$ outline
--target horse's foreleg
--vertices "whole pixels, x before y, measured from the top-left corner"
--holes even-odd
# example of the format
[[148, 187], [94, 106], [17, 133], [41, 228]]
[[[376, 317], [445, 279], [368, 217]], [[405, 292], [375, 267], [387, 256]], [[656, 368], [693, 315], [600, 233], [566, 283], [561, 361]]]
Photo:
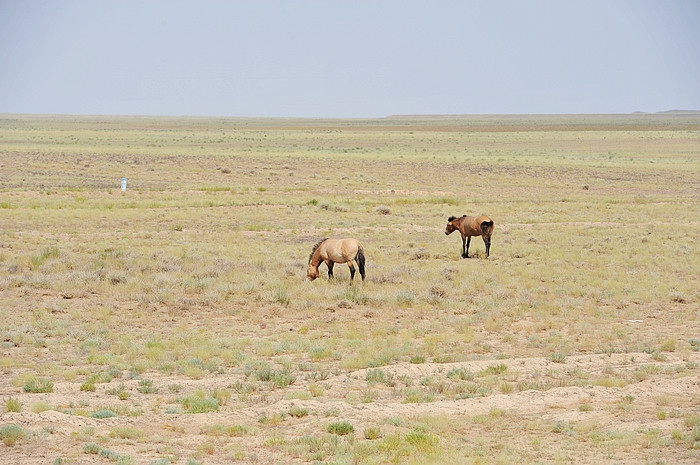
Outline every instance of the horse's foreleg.
[[329, 279], [333, 278], [333, 270], [334, 262], [330, 261], [326, 261], [325, 263], [326, 263], [328, 269], [328, 273]]
[[466, 246], [464, 246], [464, 240], [463, 243], [463, 258], [468, 258], [468, 250], [470, 245], [471, 237], [472, 236], [467, 236], [466, 241]]

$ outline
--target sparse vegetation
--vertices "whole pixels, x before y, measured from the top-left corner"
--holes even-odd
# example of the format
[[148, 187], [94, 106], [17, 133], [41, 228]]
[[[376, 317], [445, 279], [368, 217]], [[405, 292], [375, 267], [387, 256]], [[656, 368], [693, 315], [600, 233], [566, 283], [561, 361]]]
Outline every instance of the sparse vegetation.
[[0, 439], [6, 446], [10, 447], [14, 446], [17, 442], [25, 437], [25, 432], [20, 426], [13, 424], [8, 424], [0, 426]]
[[[568, 463], [580, 456], [593, 463], [694, 463], [700, 439], [694, 380], [700, 367], [696, 276], [700, 274], [697, 198], [700, 118], [680, 115], [397, 118], [360, 121], [0, 116], [0, 337], [0, 370], [6, 383], [1, 437], [9, 460], [24, 463], [28, 446], [40, 456], [72, 463], [82, 452], [106, 463], [229, 463], [484, 463]], [[368, 279], [350, 285], [347, 266], [336, 266], [334, 280], [304, 281], [310, 247], [322, 237], [353, 235], [365, 243]], [[459, 258], [460, 240], [442, 233], [448, 216], [483, 213], [492, 217], [496, 225], [488, 261], [480, 237], [472, 238], [469, 260]], [[89, 417], [90, 427], [44, 420], [58, 416]], [[258, 419], [254, 426], [229, 423], [231, 417]], [[118, 180], [129, 175], [129, 190], [120, 192]]]
[[332, 423], [328, 425], [327, 430], [329, 433], [338, 435], [343, 436], [350, 434], [354, 431], [354, 427], [347, 421], [339, 422]]
[[8, 412], [20, 412], [22, 409], [22, 405], [21, 403], [18, 399], [10, 397], [5, 401], [5, 411]]
[[46, 378], [32, 377], [23, 387], [24, 392], [31, 393], [48, 393], [53, 392], [53, 388], [54, 386], [52, 381]]

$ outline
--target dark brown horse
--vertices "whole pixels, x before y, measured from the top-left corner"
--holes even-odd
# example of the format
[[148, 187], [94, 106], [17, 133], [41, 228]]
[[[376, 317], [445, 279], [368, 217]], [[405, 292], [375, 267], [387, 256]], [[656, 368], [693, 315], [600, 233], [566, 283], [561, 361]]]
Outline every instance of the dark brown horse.
[[329, 278], [333, 278], [333, 267], [335, 263], [347, 263], [349, 267], [351, 275], [351, 281], [354, 279], [355, 269], [353, 261], [357, 263], [363, 282], [365, 278], [365, 262], [364, 249], [360, 242], [352, 238], [344, 239], [325, 239], [314, 245], [309, 261], [307, 272], [308, 279], [313, 280], [319, 276], [319, 267], [322, 262], [327, 265]]
[[486, 249], [486, 257], [489, 257], [491, 238], [494, 227], [494, 223], [492, 219], [485, 215], [473, 217], [464, 215], [458, 218], [453, 216], [448, 218], [448, 222], [444, 233], [448, 235], [456, 230], [460, 231], [462, 238], [462, 258], [468, 258], [468, 252], [470, 241], [472, 236], [481, 236], [484, 242]]

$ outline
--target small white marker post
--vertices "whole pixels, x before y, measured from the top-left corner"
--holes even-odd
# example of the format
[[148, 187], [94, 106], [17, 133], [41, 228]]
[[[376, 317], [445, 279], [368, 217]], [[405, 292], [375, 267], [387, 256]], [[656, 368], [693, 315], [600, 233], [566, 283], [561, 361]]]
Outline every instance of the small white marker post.
[[125, 177], [124, 176], [121, 180], [121, 190], [122, 192], [126, 191], [127, 185], [127, 178]]

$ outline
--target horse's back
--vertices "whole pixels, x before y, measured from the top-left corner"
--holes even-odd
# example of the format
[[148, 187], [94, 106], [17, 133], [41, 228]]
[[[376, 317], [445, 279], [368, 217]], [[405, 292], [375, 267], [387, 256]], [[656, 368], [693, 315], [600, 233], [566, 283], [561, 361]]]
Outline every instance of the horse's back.
[[323, 244], [325, 253], [328, 259], [341, 263], [346, 260], [353, 260], [362, 246], [360, 242], [353, 238], [341, 238], [339, 239], [327, 239]]
[[362, 247], [361, 243], [357, 240], [353, 238], [345, 238], [340, 240], [340, 244], [342, 251], [343, 255], [347, 258], [354, 259], [358, 252]]

